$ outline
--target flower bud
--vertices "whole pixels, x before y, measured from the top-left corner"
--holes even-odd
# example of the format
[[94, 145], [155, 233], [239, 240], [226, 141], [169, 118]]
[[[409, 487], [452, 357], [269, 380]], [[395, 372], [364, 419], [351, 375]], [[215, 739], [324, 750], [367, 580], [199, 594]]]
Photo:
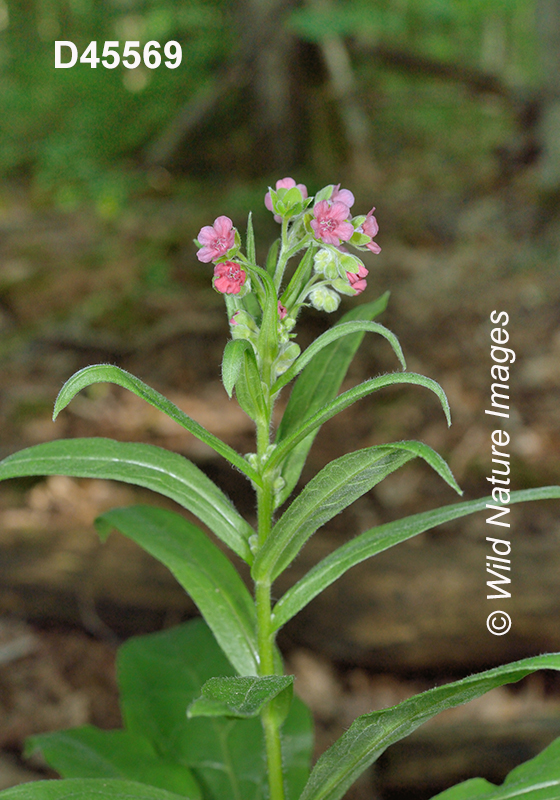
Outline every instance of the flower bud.
[[330, 313], [336, 310], [340, 303], [340, 296], [335, 292], [324, 286], [320, 286], [313, 289], [310, 293], [309, 298], [312, 305], [315, 309], [325, 311]]

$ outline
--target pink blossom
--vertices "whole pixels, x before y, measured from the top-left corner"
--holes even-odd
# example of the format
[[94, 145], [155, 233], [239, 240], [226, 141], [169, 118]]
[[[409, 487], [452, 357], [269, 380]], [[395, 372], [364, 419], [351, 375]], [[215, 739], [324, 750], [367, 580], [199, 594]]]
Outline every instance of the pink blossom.
[[354, 273], [348, 272], [346, 274], [350, 284], [357, 294], [361, 294], [365, 289], [367, 287], [367, 283], [365, 279], [368, 275], [368, 271], [362, 263], [359, 267], [358, 273]]
[[[295, 187], [299, 189], [304, 199], [308, 197], [307, 187], [302, 184], [296, 184], [294, 178], [288, 177], [278, 180], [276, 183], [276, 190], [283, 188], [288, 189]], [[264, 202], [266, 207], [269, 211], [273, 211], [272, 200], [270, 193], [267, 191]], [[282, 222], [282, 216], [275, 214], [274, 218], [276, 222]]]
[[235, 235], [232, 220], [226, 216], [220, 216], [214, 222], [213, 226], [204, 226], [200, 231], [198, 235], [198, 241], [203, 245], [196, 255], [201, 262], [207, 263], [218, 259], [226, 254], [235, 244]]
[[[375, 207], [373, 207], [366, 217], [361, 227], [363, 233], [373, 238], [377, 235], [379, 228], [377, 221], [373, 213], [375, 211]], [[372, 241], [365, 246], [371, 251], [376, 254], [381, 252], [380, 246], [375, 242]]]
[[328, 244], [336, 245], [340, 245], [341, 241], [348, 241], [354, 233], [354, 228], [352, 224], [347, 221], [349, 214], [349, 209], [347, 205], [336, 200], [332, 205], [327, 201], [321, 201], [314, 206], [314, 211], [315, 219], [311, 220], [310, 224], [315, 234], [316, 238]]
[[340, 184], [334, 187], [333, 192], [330, 199], [330, 202], [336, 202], [336, 201], [344, 203], [349, 209], [354, 205], [355, 199], [353, 194], [350, 190], [344, 189], [340, 189]]
[[238, 294], [246, 279], [246, 273], [238, 263], [230, 261], [226, 261], [216, 265], [214, 269], [214, 277], [213, 286], [220, 292], [226, 294]]
[[279, 300], [278, 303], [278, 314], [280, 319], [284, 319], [287, 315], [287, 311], [286, 307], [282, 305], [282, 304]]

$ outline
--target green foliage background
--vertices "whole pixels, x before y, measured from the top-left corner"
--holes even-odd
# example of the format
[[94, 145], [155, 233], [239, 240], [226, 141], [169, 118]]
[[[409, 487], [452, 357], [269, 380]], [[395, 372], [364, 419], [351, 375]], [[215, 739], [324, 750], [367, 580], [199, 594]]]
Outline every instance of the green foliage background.
[[[515, 148], [519, 130], [515, 103], [542, 86], [535, 0], [449, 0], [345, 0], [296, 2], [253, 0], [188, 0], [176, 3], [162, 0], [1, 0], [0, 99], [0, 172], [7, 178], [30, 181], [38, 200], [66, 209], [92, 201], [101, 217], [117, 216], [128, 196], [166, 187], [167, 174], [158, 171], [163, 165], [176, 179], [207, 183], [242, 181], [297, 168], [310, 179], [330, 179], [333, 166], [360, 159], [352, 129], [352, 114], [364, 131], [371, 165], [401, 185], [401, 194], [411, 182], [425, 190], [466, 192], [486, 189], [501, 177], [497, 148]], [[73, 40], [81, 53], [90, 41], [125, 40], [178, 40], [184, 50], [180, 69], [107, 69], [79, 63], [71, 69], [54, 69], [54, 40]], [[161, 166], [153, 151], [154, 144], [180, 114], [189, 114], [210, 98], [208, 107]], [[326, 54], [334, 41], [349, 62], [349, 75], [329, 70]], [[488, 93], [473, 89], [473, 74], [492, 75], [497, 86]], [[453, 65], [456, 73], [438, 78], [433, 65]], [[228, 91], [214, 103], [210, 99], [225, 81]], [[413, 57], [409, 64], [399, 60], [403, 54]], [[337, 80], [353, 82], [337, 89]], [[267, 14], [278, 22], [267, 27]]]

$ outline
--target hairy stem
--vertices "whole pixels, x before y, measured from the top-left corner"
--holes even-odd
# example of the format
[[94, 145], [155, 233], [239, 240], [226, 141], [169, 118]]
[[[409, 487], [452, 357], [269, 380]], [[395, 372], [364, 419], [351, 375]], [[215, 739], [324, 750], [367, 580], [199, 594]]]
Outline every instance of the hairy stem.
[[[275, 636], [272, 621], [271, 596], [271, 582], [267, 576], [255, 583], [255, 597], [257, 617], [257, 628], [259, 659], [259, 672], [261, 676], [274, 674], [278, 671], [275, 666], [274, 652]], [[284, 781], [283, 777], [280, 726], [274, 710], [273, 701], [266, 706], [261, 715], [265, 740], [270, 800], [284, 800]], [[273, 478], [269, 476], [263, 480], [263, 486], [257, 488], [258, 546], [262, 547], [271, 532], [274, 501]], [[270, 442], [269, 419], [257, 423], [257, 453], [259, 458], [261, 475], [265, 468], [265, 454]]]

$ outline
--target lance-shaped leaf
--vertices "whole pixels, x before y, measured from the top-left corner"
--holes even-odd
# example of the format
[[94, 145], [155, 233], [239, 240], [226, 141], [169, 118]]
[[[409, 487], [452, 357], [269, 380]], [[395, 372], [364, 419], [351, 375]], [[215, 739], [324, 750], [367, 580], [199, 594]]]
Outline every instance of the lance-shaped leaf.
[[40, 750], [47, 763], [64, 778], [120, 778], [132, 780], [177, 793], [189, 800], [201, 800], [202, 794], [199, 786], [191, 771], [183, 765], [168, 759], [161, 758], [147, 739], [123, 730], [101, 730], [93, 726], [88, 725], [77, 728], [32, 736], [26, 743], [26, 755]]
[[247, 676], [239, 677], [216, 677], [209, 680], [202, 686], [202, 696], [194, 700], [189, 707], [187, 713], [189, 718], [204, 716], [223, 716], [237, 718], [248, 718], [258, 716], [265, 705], [281, 693], [292, 688], [294, 676], [285, 676], [271, 675], [260, 677]]
[[89, 779], [74, 779], [39, 781], [20, 785], [6, 790], [0, 793], [1, 800], [133, 800], [184, 800], [184, 796], [151, 786], [133, 781], [117, 779]]
[[148, 488], [172, 499], [193, 513], [236, 553], [248, 563], [253, 561], [247, 540], [254, 532], [218, 487], [194, 464], [180, 455], [152, 445], [120, 442], [102, 438], [60, 440], [41, 444], [17, 452], [0, 462], [0, 480], [23, 476], [63, 475], [74, 477], [116, 480]]
[[265, 400], [263, 394], [261, 380], [255, 354], [251, 346], [244, 348], [240, 356], [239, 369], [236, 380], [236, 395], [238, 403], [245, 413], [254, 421], [264, 418], [266, 414]]
[[227, 394], [231, 399], [233, 390], [243, 367], [244, 352], [247, 348], [251, 348], [250, 342], [244, 339], [230, 340], [226, 345], [223, 356], [222, 365], [222, 381]]
[[[305, 409], [305, 418], [314, 414], [337, 395], [352, 360], [364, 336], [364, 332], [358, 332], [333, 342], [316, 355], [299, 376], [292, 389], [276, 438], [277, 442], [286, 438], [302, 424], [302, 409]], [[314, 429], [302, 442], [290, 451], [282, 466], [282, 475], [287, 483], [279, 496], [278, 505], [282, 504], [292, 492], [298, 480], [318, 430]], [[372, 320], [386, 309], [389, 296], [388, 292], [375, 301], [357, 306], [341, 318], [337, 325], [356, 320]]]
[[397, 337], [388, 329], [377, 323], [362, 320], [358, 321], [340, 323], [320, 336], [304, 351], [290, 368], [276, 381], [271, 390], [271, 394], [276, 394], [305, 368], [323, 349], [339, 339], [352, 334], [370, 332], [377, 333], [382, 336], [388, 341], [404, 369], [406, 369], [406, 364], [403, 352]]
[[535, 757], [512, 770], [501, 786], [496, 786], [481, 778], [474, 778], [450, 788], [431, 799], [433, 800], [557, 800], [560, 796], [560, 739], [556, 739], [548, 747]]
[[366, 448], [343, 456], [331, 462], [310, 481], [275, 525], [269, 537], [257, 555], [253, 567], [255, 580], [267, 574], [274, 580], [291, 562], [308, 539], [318, 528], [376, 485], [388, 475], [416, 456], [420, 456], [429, 463], [448, 484], [461, 493], [445, 461], [433, 450], [421, 442], [411, 441]]
[[[325, 589], [351, 568], [361, 562], [397, 544], [446, 522], [477, 512], [485, 510], [487, 503], [494, 503], [490, 496], [484, 498], [451, 505], [414, 515], [375, 527], [357, 536], [337, 549], [313, 567], [305, 576], [286, 592], [274, 607], [273, 619], [274, 629], [279, 629]], [[510, 497], [510, 504], [528, 501], [560, 498], [560, 486], [552, 486], [513, 492]]]
[[[389, 746], [407, 736], [425, 722], [443, 711], [463, 704], [482, 695], [496, 687], [515, 682], [537, 670], [546, 668], [560, 670], [560, 653], [529, 658], [499, 667], [423, 692], [394, 707], [359, 716], [343, 736], [319, 758], [299, 800], [340, 800], [351, 785]], [[555, 795], [543, 795], [548, 800]], [[503, 800], [510, 795], [504, 794]]]
[[259, 481], [259, 477], [244, 458], [232, 448], [182, 411], [163, 395], [153, 389], [131, 374], [113, 365], [101, 364], [87, 367], [74, 374], [63, 386], [56, 400], [53, 416], [54, 420], [79, 391], [95, 383], [104, 382], [113, 383], [129, 390], [170, 417], [180, 425], [221, 455], [253, 481]]
[[392, 373], [368, 380], [340, 395], [303, 423], [300, 427], [284, 439], [279, 442], [268, 463], [270, 471], [281, 464], [292, 449], [308, 436], [310, 432], [319, 428], [322, 424], [361, 399], [372, 393], [388, 386], [406, 384], [422, 386], [429, 389], [435, 393], [440, 401], [449, 426], [451, 424], [451, 420], [448, 400], [442, 387], [435, 381], [417, 373]]
[[97, 518], [96, 526], [102, 535], [107, 535], [113, 527], [133, 540], [161, 562], [166, 565], [197, 605], [227, 657], [241, 675], [257, 674], [258, 650], [256, 639], [256, 615], [252, 598], [236, 570], [228, 559], [209, 539], [202, 531], [182, 517], [170, 511], [152, 506], [133, 506], [128, 508], [113, 509]]
[[246, 243], [246, 247], [247, 257], [250, 263], [255, 263], [256, 259], [256, 255], [255, 240], [252, 219], [252, 212], [249, 212], [247, 224]]

